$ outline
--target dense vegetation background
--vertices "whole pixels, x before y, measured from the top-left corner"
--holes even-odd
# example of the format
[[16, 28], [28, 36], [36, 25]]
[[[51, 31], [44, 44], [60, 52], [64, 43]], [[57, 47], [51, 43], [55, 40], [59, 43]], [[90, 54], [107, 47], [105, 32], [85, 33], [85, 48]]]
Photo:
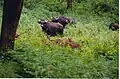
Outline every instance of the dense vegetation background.
[[[118, 19], [119, 15], [118, 11], [118, 7], [119, 3], [118, 0], [74, 0], [73, 5], [72, 11], [66, 9], [66, 0], [25, 0], [20, 22], [17, 33], [21, 35], [16, 39], [15, 44], [15, 50], [7, 52], [5, 55], [0, 57], [0, 77], [63, 77], [69, 77], [95, 79], [117, 79], [118, 77], [118, 35], [119, 31], [112, 31], [108, 29], [109, 24], [114, 21]], [[44, 34], [41, 30], [40, 25], [37, 23], [38, 19], [51, 19], [51, 17], [61, 16], [62, 15], [70, 17], [77, 19], [76, 20], [76, 28], [72, 27], [72, 25], [68, 25], [68, 28], [65, 29], [63, 37], [58, 36], [51, 38], [54, 39], [59, 38], [63, 39], [64, 38], [72, 38], [76, 43], [80, 44], [80, 47], [76, 49], [73, 49], [69, 47], [62, 47], [58, 45], [56, 45], [47, 40], [46, 36]], [[0, 22], [2, 22], [2, 16], [3, 0], [1, 0], [0, 3]]]

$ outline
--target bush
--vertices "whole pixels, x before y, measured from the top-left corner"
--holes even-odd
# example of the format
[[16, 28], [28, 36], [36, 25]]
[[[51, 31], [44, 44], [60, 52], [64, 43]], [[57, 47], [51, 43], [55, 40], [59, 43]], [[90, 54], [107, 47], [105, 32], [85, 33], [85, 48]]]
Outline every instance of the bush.
[[18, 63], [10, 61], [11, 62], [4, 62], [4, 63], [0, 61], [0, 78], [15, 78], [16, 77], [17, 78], [22, 76], [18, 74], [18, 72], [20, 68]]

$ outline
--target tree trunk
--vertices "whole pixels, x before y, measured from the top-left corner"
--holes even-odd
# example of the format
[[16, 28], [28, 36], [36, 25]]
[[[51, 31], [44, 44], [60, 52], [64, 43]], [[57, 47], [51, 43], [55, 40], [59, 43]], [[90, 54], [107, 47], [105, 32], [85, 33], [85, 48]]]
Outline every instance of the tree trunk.
[[14, 49], [14, 43], [16, 32], [20, 17], [22, 9], [23, 4], [23, 0], [4, 0], [3, 14], [2, 23], [1, 34], [0, 45], [0, 49], [3, 50]]
[[72, 0], [67, 0], [67, 9], [72, 9]]

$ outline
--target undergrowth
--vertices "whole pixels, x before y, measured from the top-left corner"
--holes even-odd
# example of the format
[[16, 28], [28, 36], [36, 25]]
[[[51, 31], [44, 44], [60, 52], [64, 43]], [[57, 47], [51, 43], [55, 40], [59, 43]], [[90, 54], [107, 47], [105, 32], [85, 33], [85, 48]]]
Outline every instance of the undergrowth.
[[[61, 38], [61, 36], [52, 37], [51, 39], [55, 39], [60, 38], [58, 39], [70, 38], [80, 45], [79, 48], [73, 49], [68, 46], [66, 47], [61, 46], [50, 42], [42, 31], [40, 25], [36, 22], [40, 19], [46, 19], [50, 20], [52, 16], [53, 17], [60, 16], [60, 12], [53, 8], [56, 6], [60, 6], [61, 5], [57, 5], [50, 7], [54, 2], [49, 3], [49, 8], [46, 4], [38, 6], [34, 7], [29, 5], [26, 4], [26, 2], [30, 0], [26, 0], [25, 4], [26, 6], [23, 7], [23, 9], [20, 21], [17, 32], [20, 36], [15, 40], [15, 50], [14, 50], [7, 52], [8, 54], [7, 58], [11, 57], [9, 58], [12, 60], [5, 60], [3, 59], [7, 56], [0, 57], [0, 76], [1, 78], [6, 77], [24, 77], [22, 78], [28, 77], [32, 78], [34, 77], [38, 78], [39, 77], [49, 77], [54, 78], [58, 77], [65, 78], [78, 78], [99, 79], [117, 79], [118, 77], [118, 43], [119, 45], [118, 39], [119, 39], [118, 35], [118, 31], [113, 31], [108, 29], [109, 24], [115, 20], [113, 17], [117, 18], [113, 15], [109, 16], [108, 12], [101, 16], [99, 16], [93, 12], [88, 13], [84, 11], [89, 9], [87, 7], [91, 5], [86, 5], [85, 9], [83, 5], [87, 3], [84, 3], [80, 6], [81, 3], [76, 6], [78, 7], [72, 6], [74, 7], [74, 11], [65, 11], [67, 12], [62, 15], [66, 16], [71, 17], [76, 19], [76, 23], [77, 24], [71, 25], [68, 24], [66, 28], [65, 29], [64, 34]], [[2, 17], [2, 12], [0, 9], [0, 17]], [[77, 11], [75, 12], [75, 10], [80, 8], [81, 11]], [[61, 10], [66, 6], [61, 6], [60, 10]], [[77, 27], [75, 29], [74, 25]], [[48, 2], [42, 1], [46, 3]], [[84, 10], [81, 9], [84, 8]]]

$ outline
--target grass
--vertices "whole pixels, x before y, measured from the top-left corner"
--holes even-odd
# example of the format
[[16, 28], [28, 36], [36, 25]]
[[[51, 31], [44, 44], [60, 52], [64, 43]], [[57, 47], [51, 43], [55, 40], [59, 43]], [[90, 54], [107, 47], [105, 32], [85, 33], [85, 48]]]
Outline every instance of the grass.
[[62, 37], [58, 36], [51, 38], [54, 39], [61, 38], [59, 39], [68, 38], [72, 38], [76, 43], [80, 44], [80, 47], [76, 49], [73, 49], [68, 46], [69, 47], [63, 47], [49, 42], [44, 34], [41, 29], [39, 23], [38, 25], [37, 20], [40, 18], [50, 19], [50, 18], [54, 13], [56, 17], [58, 15], [54, 12], [50, 12], [46, 10], [42, 9], [41, 13], [37, 12], [40, 9], [34, 10], [29, 10], [25, 8], [24, 7], [22, 14], [19, 27], [17, 33], [21, 35], [19, 37], [15, 42], [15, 50], [7, 52], [11, 54], [12, 54], [12, 61], [11, 59], [8, 63], [8, 59], [4, 64], [1, 59], [0, 63], [1, 63], [0, 67], [1, 71], [0, 73], [0, 77], [52, 77], [57, 78], [55, 77], [68, 78], [79, 78], [100, 79], [117, 79], [118, 77], [118, 31], [112, 31], [108, 29], [108, 26], [111, 21], [111, 18], [106, 17], [102, 17], [91, 15], [77, 15], [71, 13], [67, 14], [64, 15], [66, 16], [75, 17], [77, 20], [76, 24], [76, 28], [72, 27], [71, 25], [67, 25], [67, 27], [64, 32], [64, 36]]

